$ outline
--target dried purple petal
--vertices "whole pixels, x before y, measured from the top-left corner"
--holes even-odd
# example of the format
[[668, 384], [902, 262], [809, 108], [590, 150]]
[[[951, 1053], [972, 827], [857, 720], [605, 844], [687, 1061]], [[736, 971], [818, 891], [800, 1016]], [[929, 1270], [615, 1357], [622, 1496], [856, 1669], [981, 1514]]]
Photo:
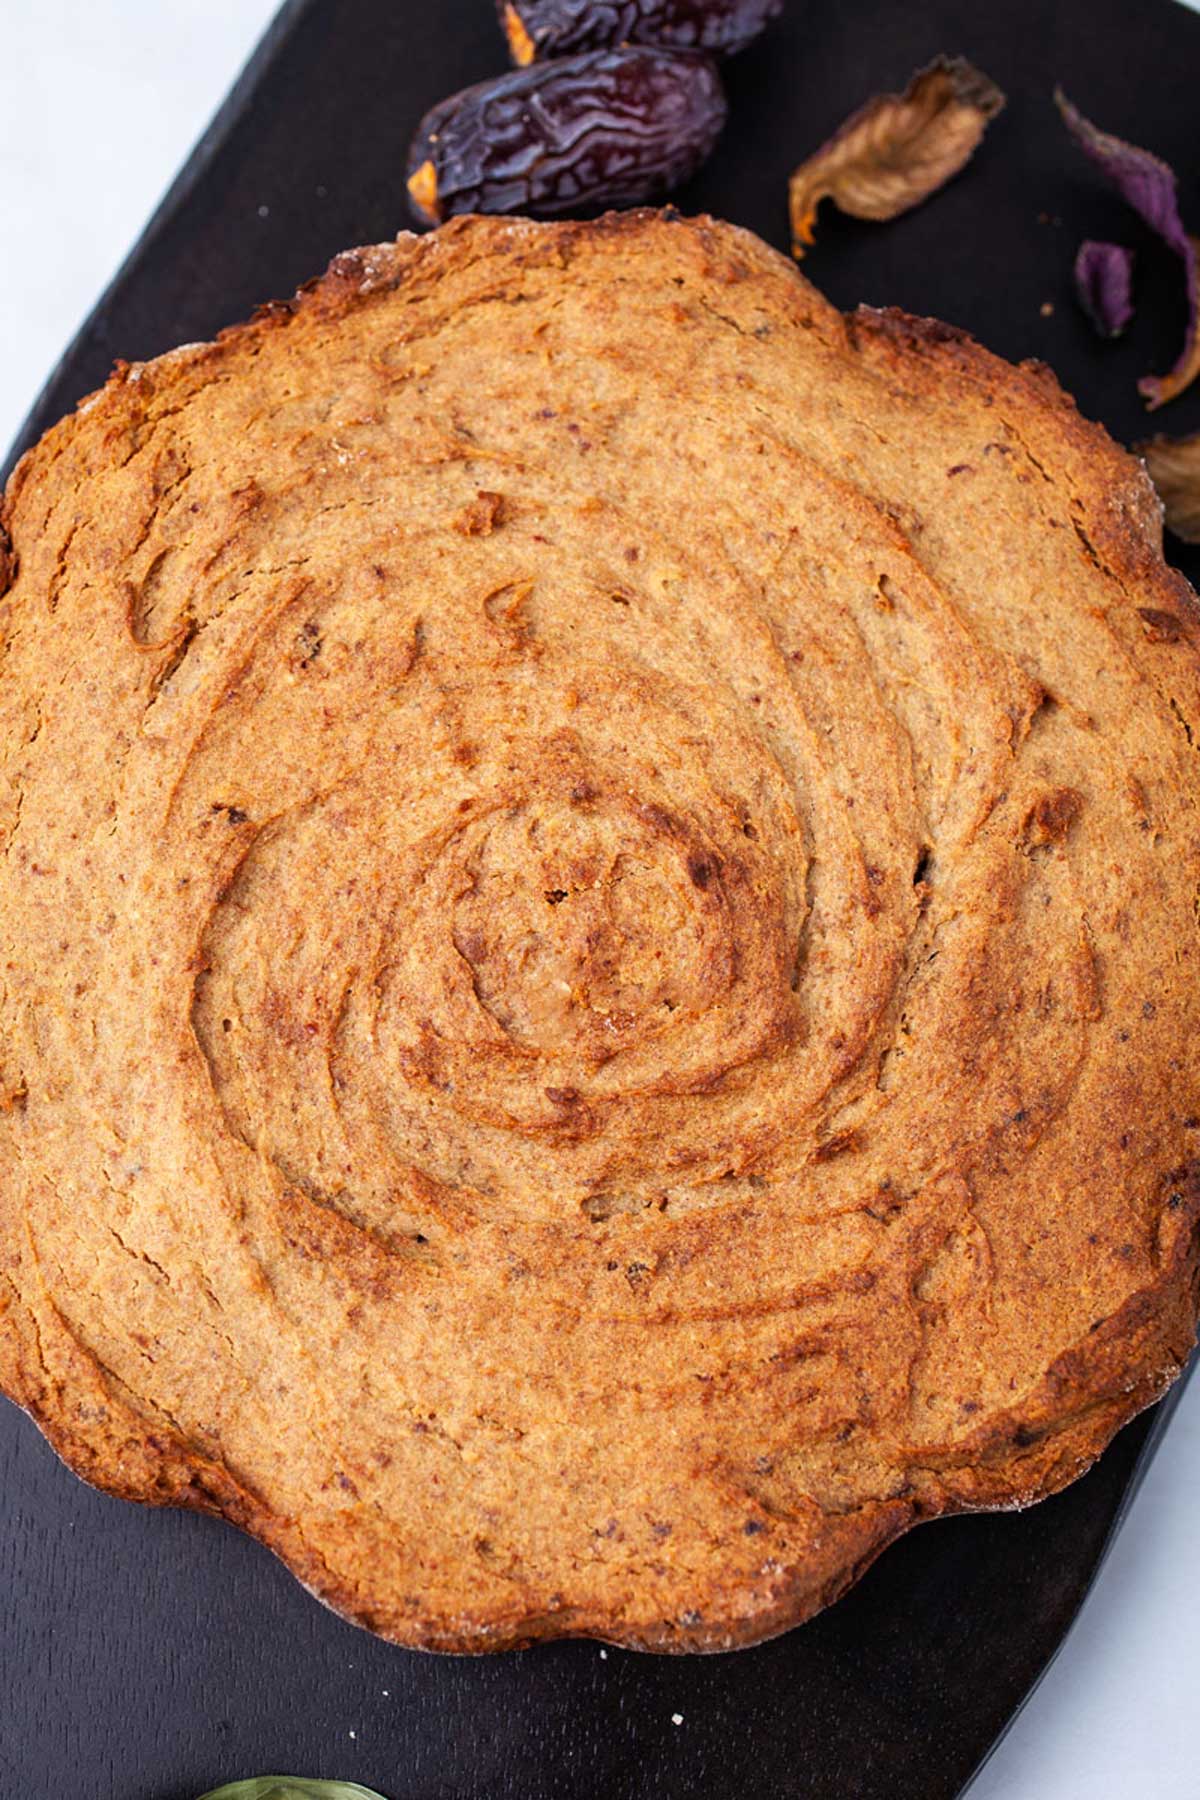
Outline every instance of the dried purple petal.
[[1179, 214], [1176, 176], [1169, 166], [1155, 155], [1098, 129], [1079, 113], [1061, 90], [1056, 88], [1055, 101], [1068, 128], [1089, 158], [1099, 167], [1148, 226], [1179, 256], [1184, 266], [1188, 297], [1188, 322], [1183, 349], [1173, 368], [1163, 377], [1145, 376], [1138, 385], [1150, 411], [1178, 395], [1200, 372], [1200, 270], [1198, 266], [1196, 241], [1186, 232]]
[[1133, 315], [1131, 291], [1134, 254], [1130, 248], [1112, 243], [1086, 240], [1081, 244], [1074, 266], [1074, 276], [1078, 301], [1100, 336], [1114, 339], [1124, 331]]

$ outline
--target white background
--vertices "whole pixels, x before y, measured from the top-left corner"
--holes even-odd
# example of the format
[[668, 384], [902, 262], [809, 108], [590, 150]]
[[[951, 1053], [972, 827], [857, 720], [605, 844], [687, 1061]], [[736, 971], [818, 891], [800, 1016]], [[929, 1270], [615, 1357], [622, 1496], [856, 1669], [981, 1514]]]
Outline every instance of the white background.
[[[0, 0], [0, 450], [11, 440], [50, 368], [119, 263], [275, 9], [273, 0], [25, 0]], [[1054, 1667], [972, 1790], [971, 1800], [1195, 1800], [1200, 1794], [1200, 1751], [1195, 1724], [1200, 1701], [1200, 1533], [1193, 1529], [1200, 1495], [1200, 1374], [1183, 1401], [1103, 1574]], [[427, 29], [436, 22], [436, 5], [424, 11]]]

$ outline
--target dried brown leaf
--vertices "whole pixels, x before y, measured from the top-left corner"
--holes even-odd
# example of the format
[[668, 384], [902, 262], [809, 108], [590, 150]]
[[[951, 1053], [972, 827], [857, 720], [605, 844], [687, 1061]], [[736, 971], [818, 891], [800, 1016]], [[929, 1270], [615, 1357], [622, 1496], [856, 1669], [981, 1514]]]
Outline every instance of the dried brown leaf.
[[1164, 506], [1167, 527], [1177, 536], [1187, 543], [1200, 543], [1200, 432], [1189, 436], [1174, 438], [1160, 435], [1135, 447], [1145, 463]]
[[964, 59], [940, 57], [914, 75], [903, 95], [887, 94], [874, 97], [846, 121], [832, 138], [793, 172], [788, 188], [794, 255], [799, 259], [812, 242], [817, 210], [822, 199], [831, 198], [841, 210], [861, 219], [887, 221], [918, 205], [961, 170], [975, 151], [991, 119], [1002, 109], [1006, 99], [994, 83]]

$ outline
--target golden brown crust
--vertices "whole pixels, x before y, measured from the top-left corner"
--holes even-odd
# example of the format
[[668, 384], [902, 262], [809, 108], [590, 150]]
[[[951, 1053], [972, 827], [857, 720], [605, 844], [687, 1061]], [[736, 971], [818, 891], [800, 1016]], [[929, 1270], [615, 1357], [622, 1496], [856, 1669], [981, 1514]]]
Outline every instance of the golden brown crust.
[[474, 1651], [581, 1633], [657, 1650], [722, 1649], [780, 1632], [831, 1601], [905, 1528], [951, 1511], [1028, 1504], [1068, 1482], [1176, 1375], [1194, 1339], [1200, 1178], [1196, 959], [1198, 616], [1191, 590], [1162, 563], [1160, 515], [1146, 476], [1033, 365], [1012, 368], [940, 324], [863, 310], [843, 321], [784, 261], [732, 227], [645, 212], [563, 227], [479, 219], [341, 256], [293, 302], [152, 364], [124, 368], [21, 461], [0, 511], [0, 1134], [0, 1382], [83, 1477], [127, 1498], [214, 1510], [261, 1538], [328, 1604], [403, 1644]]

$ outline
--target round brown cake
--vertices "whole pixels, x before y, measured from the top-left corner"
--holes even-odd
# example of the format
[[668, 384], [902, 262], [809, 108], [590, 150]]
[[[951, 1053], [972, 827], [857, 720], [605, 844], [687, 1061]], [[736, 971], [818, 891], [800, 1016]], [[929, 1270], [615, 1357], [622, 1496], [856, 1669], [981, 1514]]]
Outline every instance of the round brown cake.
[[0, 1382], [83, 1477], [129, 1499], [207, 1508], [252, 1531], [339, 1612], [406, 1645], [473, 1651], [578, 1633], [660, 1650], [723, 1649], [779, 1632], [836, 1597], [898, 1533], [940, 1513], [1027, 1504], [1068, 1482], [1175, 1376], [1194, 1339], [1199, 1125], [1200, 611], [1161, 557], [1160, 513], [1146, 476], [1033, 365], [1010, 367], [950, 328], [884, 311], [842, 317], [779, 257], [732, 227], [645, 212], [553, 227], [476, 219], [339, 257], [321, 281], [216, 341], [119, 371], [22, 461], [5, 496], [0, 571]]

